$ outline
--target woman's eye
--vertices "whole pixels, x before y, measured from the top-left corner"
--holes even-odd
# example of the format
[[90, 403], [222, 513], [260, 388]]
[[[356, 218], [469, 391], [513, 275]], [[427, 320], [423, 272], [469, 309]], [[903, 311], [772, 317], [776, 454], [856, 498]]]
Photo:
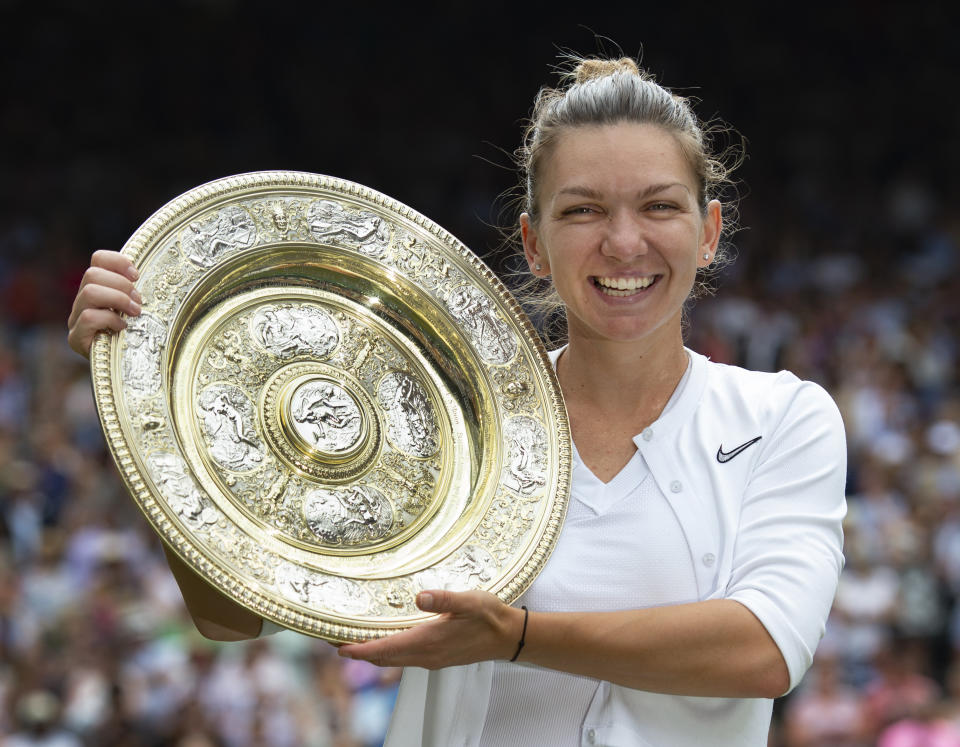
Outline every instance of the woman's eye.
[[561, 212], [564, 215], [576, 215], [589, 214], [594, 212], [593, 208], [586, 206], [577, 206], [575, 207], [568, 208]]
[[659, 202], [658, 203], [654, 203], [648, 206], [648, 209], [655, 211], [665, 211], [675, 209], [675, 206], [669, 203]]

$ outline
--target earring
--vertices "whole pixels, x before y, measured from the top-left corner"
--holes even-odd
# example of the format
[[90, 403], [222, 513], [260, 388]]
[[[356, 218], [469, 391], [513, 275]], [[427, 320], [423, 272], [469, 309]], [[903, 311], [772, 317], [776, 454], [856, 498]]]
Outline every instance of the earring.
[[705, 252], [703, 255], [703, 259], [705, 260], [709, 260], [710, 258], [710, 254]]
[[533, 268], [537, 271], [541, 271], [542, 270], [542, 266], [540, 263], [536, 263]]

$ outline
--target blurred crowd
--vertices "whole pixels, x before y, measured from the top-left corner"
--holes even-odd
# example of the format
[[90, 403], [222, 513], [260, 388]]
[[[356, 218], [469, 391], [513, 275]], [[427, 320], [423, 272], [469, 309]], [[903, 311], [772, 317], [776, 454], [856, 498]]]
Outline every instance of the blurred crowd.
[[[380, 78], [394, 63], [372, 55], [350, 69], [380, 82], [375, 99], [365, 87], [331, 75], [326, 98], [287, 74], [352, 53], [354, 40], [337, 25], [297, 23], [281, 14], [258, 14], [231, 36], [218, 34], [232, 2], [188, 2], [192, 21], [151, 41], [128, 37], [89, 56], [88, 37], [52, 17], [11, 37], [4, 53], [13, 60], [0, 130], [6, 150], [0, 193], [0, 747], [315, 747], [380, 745], [400, 673], [339, 659], [328, 644], [289, 632], [247, 643], [215, 645], [194, 632], [154, 534], [127, 495], [107, 453], [92, 398], [88, 366], [66, 346], [65, 318], [92, 248], [117, 246], [161, 203], [203, 180], [257, 168], [297, 167], [356, 179], [416, 206], [484, 254], [496, 243], [489, 206], [504, 185], [497, 169], [461, 154], [481, 149], [456, 140], [464, 122], [479, 120], [485, 136], [510, 149], [518, 134], [514, 118], [527, 107], [553, 48], [536, 49], [512, 88], [487, 65], [449, 65], [466, 91], [438, 108], [433, 88]], [[770, 747], [960, 747], [960, 215], [949, 210], [957, 201], [957, 148], [941, 148], [958, 126], [957, 107], [930, 94], [918, 107], [890, 105], [890, 90], [953, 91], [957, 79], [949, 67], [917, 62], [867, 78], [877, 56], [849, 54], [837, 43], [793, 59], [783, 42], [740, 38], [754, 27], [731, 17], [722, 35], [734, 64], [752, 65], [751, 74], [703, 84], [729, 99], [712, 103], [752, 138], [735, 260], [717, 280], [718, 292], [690, 306], [687, 345], [718, 360], [770, 371], [786, 368], [829, 389], [845, 417], [849, 455], [846, 568], [815, 664], [797, 690], [776, 702]], [[855, 2], [816, 20], [819, 34], [832, 23], [870, 26], [871, 48], [898, 54], [906, 34]], [[436, 44], [454, 60], [461, 42], [437, 28], [429, 43], [403, 50], [410, 67], [437, 65]], [[690, 80], [714, 64], [687, 45], [665, 82]], [[915, 48], [949, 50], [930, 41], [944, 25], [929, 15]], [[393, 30], [362, 11], [354, 26], [388, 39]], [[207, 68], [206, 44], [225, 38], [221, 65]], [[269, 36], [296, 41], [264, 55]], [[475, 103], [508, 99], [509, 115]], [[330, 101], [339, 101], [350, 117], [331, 117]], [[927, 137], [905, 129], [921, 118]], [[341, 129], [314, 134], [323, 121]], [[312, 37], [326, 29], [325, 46]]]

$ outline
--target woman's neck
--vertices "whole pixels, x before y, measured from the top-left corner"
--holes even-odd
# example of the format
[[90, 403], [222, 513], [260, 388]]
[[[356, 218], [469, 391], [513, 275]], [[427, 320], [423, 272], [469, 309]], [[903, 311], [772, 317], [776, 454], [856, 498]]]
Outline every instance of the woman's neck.
[[652, 422], [665, 406], [683, 375], [689, 362], [679, 332], [672, 343], [644, 344], [594, 340], [571, 336], [570, 343], [558, 361], [557, 372], [565, 399], [581, 408], [588, 407], [598, 416]]

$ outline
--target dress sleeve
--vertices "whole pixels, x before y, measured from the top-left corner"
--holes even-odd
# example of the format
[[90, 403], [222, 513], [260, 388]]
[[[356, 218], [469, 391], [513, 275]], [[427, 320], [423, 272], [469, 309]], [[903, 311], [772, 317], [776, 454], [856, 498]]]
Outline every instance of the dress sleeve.
[[745, 605], [762, 623], [780, 649], [790, 673], [790, 689], [794, 689], [808, 669], [825, 628], [843, 565], [841, 521], [845, 515], [846, 445], [843, 423], [835, 403], [823, 389], [812, 382], [801, 382], [791, 374], [779, 374], [771, 389], [762, 449], [745, 489], [730, 578], [725, 595]]

